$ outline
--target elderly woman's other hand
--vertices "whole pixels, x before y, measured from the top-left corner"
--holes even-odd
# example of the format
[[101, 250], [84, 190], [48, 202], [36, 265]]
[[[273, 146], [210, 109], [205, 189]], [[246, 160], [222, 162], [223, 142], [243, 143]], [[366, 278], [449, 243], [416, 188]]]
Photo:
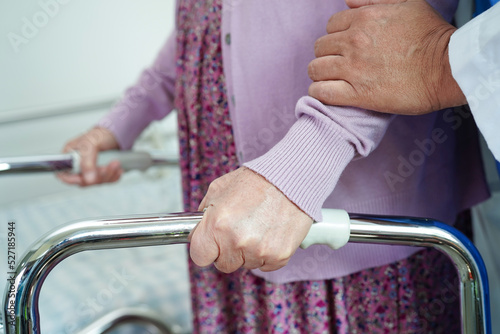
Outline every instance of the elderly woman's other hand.
[[77, 151], [80, 157], [80, 167], [81, 173], [77, 174], [66, 172], [57, 173], [58, 178], [64, 182], [69, 184], [73, 184], [81, 186], [86, 186], [109, 182], [114, 182], [119, 179], [123, 171], [118, 161], [113, 161], [105, 166], [96, 166], [98, 152], [107, 150], [118, 149], [119, 145], [114, 136], [110, 131], [104, 128], [97, 127], [90, 130], [86, 133], [71, 140], [64, 145], [63, 152]]
[[190, 248], [190, 254], [193, 261], [200, 266], [206, 266], [212, 263], [222, 272], [229, 273], [234, 271], [241, 267], [252, 269], [258, 268], [264, 271], [276, 270], [286, 265], [289, 259], [294, 253], [307, 234], [312, 224], [312, 219], [288, 199], [283, 193], [261, 176], [246, 167], [242, 167], [237, 170], [223, 176], [212, 182], [206, 195], [199, 207], [200, 211], [206, 209], [203, 218], [191, 235]]
[[379, 111], [400, 114], [420, 114], [465, 104], [466, 100], [458, 85], [452, 76], [448, 56], [448, 45], [450, 37], [456, 29], [446, 21], [425, 0], [345, 0], [351, 8], [333, 15], [327, 25], [327, 35], [318, 39], [315, 46], [316, 59], [309, 64], [309, 76], [315, 82], [310, 85], [309, 94], [326, 104], [354, 106]]

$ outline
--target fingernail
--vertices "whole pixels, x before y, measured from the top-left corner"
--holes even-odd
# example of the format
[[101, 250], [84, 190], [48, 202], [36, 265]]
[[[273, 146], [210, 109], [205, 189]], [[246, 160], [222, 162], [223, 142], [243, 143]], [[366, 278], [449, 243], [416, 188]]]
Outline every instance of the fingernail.
[[86, 183], [93, 183], [97, 180], [96, 179], [97, 176], [95, 171], [90, 171], [92, 172], [88, 172], [83, 175], [84, 179]]

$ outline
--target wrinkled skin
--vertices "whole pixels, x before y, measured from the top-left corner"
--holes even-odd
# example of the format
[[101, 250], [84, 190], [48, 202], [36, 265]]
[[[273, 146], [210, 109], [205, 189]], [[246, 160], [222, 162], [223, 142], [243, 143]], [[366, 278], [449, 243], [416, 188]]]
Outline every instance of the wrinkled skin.
[[80, 167], [81, 169], [81, 174], [75, 174], [64, 172], [58, 173], [57, 177], [66, 183], [78, 185], [83, 187], [98, 184], [117, 181], [123, 172], [118, 161], [113, 161], [105, 166], [96, 166], [98, 152], [107, 150], [118, 149], [119, 146], [113, 134], [108, 129], [97, 127], [90, 130], [86, 133], [68, 142], [63, 148], [63, 152], [78, 151], [81, 161]]
[[458, 85], [452, 76], [448, 56], [448, 45], [450, 37], [456, 29], [448, 23], [428, 4], [423, 0], [345, 0], [351, 9], [334, 14], [327, 24], [327, 34], [316, 41], [315, 48], [316, 59], [311, 62], [308, 69], [309, 75], [314, 82], [310, 85], [309, 94], [326, 104], [348, 106], [352, 106], [389, 113], [415, 115], [465, 104], [466, 100]]
[[232, 272], [241, 267], [252, 269], [259, 268], [263, 271], [277, 270], [285, 265], [304, 239], [312, 223], [312, 219], [303, 212], [273, 185], [265, 179], [248, 168], [242, 167], [217, 179], [212, 182], [206, 195], [199, 206], [199, 211], [206, 209], [202, 220], [190, 236], [190, 254], [193, 261], [200, 266], [206, 266], [214, 263], [217, 269], [226, 273]]

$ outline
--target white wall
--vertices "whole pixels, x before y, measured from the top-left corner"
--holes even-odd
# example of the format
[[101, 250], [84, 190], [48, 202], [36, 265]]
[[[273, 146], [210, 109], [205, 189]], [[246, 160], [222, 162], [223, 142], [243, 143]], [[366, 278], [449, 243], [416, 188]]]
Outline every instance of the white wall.
[[[71, 110], [73, 106], [104, 101], [108, 104], [119, 97], [125, 88], [134, 83], [140, 72], [151, 63], [174, 26], [174, 0], [109, 0], [105, 1], [91, 0], [23, 0], [23, 1], [0, 1], [0, 157], [54, 153], [58, 153], [66, 141], [91, 127], [107, 110], [103, 108], [72, 114], [36, 119], [25, 119], [37, 115], [49, 113], [56, 109]], [[16, 176], [0, 176], [0, 205], [57, 192], [64, 191], [67, 187], [48, 174]], [[175, 118], [170, 118], [170, 123], [175, 122]]]
[[1, 60], [0, 67], [2, 80], [0, 80], [0, 113], [15, 111], [21, 109], [78, 101], [86, 101], [104, 97], [117, 97], [127, 85], [131, 84], [143, 68], [152, 61], [157, 51], [172, 29], [174, 22], [174, 0], [109, 0], [105, 1], [91, 0], [82, 1], [74, 0], [26, 0], [22, 1], [0, 1], [0, 48]]

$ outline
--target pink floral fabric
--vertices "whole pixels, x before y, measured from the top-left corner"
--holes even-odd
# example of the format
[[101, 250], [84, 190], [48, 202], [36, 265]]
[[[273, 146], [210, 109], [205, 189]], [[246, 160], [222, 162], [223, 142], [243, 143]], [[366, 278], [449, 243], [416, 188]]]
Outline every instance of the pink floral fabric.
[[[444, 256], [433, 250], [424, 250], [405, 260], [381, 267], [365, 270], [346, 277], [322, 281], [305, 281], [282, 284], [268, 282], [243, 269], [231, 274], [223, 274], [211, 266], [202, 269], [189, 262], [194, 320], [194, 333], [424, 333], [460, 333], [458, 283], [454, 267]], [[180, 0], [178, 14], [176, 107], [178, 112], [183, 192], [185, 211], [196, 211], [211, 181], [238, 167], [229, 114], [222, 63], [221, 40], [221, 12], [222, 0]]]

